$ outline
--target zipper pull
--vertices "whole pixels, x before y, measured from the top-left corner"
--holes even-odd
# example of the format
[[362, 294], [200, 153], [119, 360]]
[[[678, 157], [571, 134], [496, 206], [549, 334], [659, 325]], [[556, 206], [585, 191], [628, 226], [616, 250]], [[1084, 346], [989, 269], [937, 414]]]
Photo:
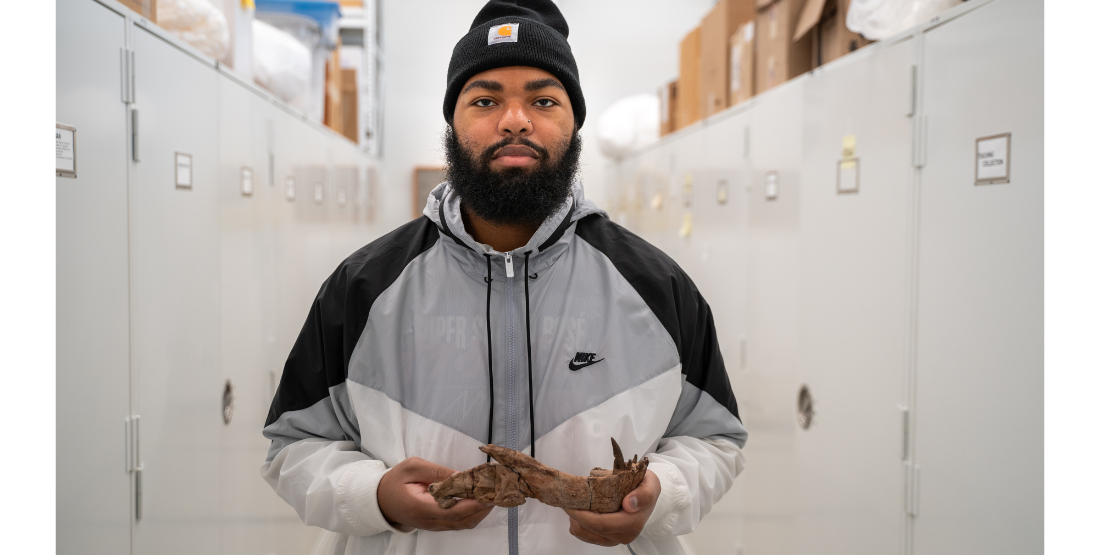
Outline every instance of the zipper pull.
[[506, 271], [507, 278], [514, 278], [514, 273], [512, 261], [512, 253], [503, 253]]

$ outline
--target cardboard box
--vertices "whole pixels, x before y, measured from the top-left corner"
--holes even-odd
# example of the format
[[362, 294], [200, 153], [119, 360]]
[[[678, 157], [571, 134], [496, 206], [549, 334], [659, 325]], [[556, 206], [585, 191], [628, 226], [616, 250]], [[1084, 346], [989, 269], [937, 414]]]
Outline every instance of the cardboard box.
[[672, 81], [661, 87], [658, 91], [658, 96], [660, 103], [660, 136], [664, 136], [676, 130], [678, 81]]
[[811, 63], [814, 68], [830, 62], [867, 45], [871, 42], [860, 35], [849, 30], [846, 26], [847, 12], [851, 0], [806, 0], [796, 31], [795, 38], [797, 40], [809, 34], [811, 41]]
[[342, 127], [340, 132], [352, 142], [359, 143], [359, 120], [357, 74], [356, 69], [341, 69], [341, 78], [340, 82], [341, 92]]
[[700, 76], [701, 31], [698, 27], [693, 30], [680, 42], [680, 72], [678, 82], [676, 129], [683, 128], [700, 120]]
[[756, 57], [755, 28], [755, 21], [750, 21], [740, 27], [729, 39], [730, 54], [729, 105], [734, 106], [751, 98], [755, 95], [755, 61]]
[[342, 73], [339, 60], [340, 40], [337, 38], [337, 48], [333, 50], [326, 62], [325, 73], [323, 124], [338, 133], [343, 133], [342, 82]]
[[755, 85], [757, 94], [766, 91], [810, 70], [811, 66], [812, 44], [808, 35], [795, 40], [795, 29], [806, 0], [757, 0], [758, 9], [755, 27], [756, 45], [757, 53], [755, 65]]
[[700, 95], [701, 117], [707, 117], [732, 105], [729, 96], [730, 68], [730, 37], [743, 25], [754, 20], [756, 15], [754, 0], [720, 0], [711, 11], [705, 16], [701, 25], [701, 51], [700, 60], [701, 76]]
[[156, 0], [119, 0], [121, 3], [150, 21], [156, 22]]

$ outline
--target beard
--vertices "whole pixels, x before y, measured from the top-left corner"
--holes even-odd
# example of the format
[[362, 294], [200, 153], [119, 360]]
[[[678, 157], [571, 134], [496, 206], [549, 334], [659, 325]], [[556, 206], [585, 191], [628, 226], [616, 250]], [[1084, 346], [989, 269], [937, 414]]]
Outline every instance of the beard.
[[[540, 224], [559, 209], [571, 193], [573, 180], [578, 170], [581, 147], [581, 140], [575, 128], [570, 138], [554, 146], [556, 161], [552, 161], [551, 152], [524, 137], [506, 138], [476, 153], [463, 145], [453, 127], [448, 125], [444, 140], [447, 178], [461, 199], [461, 206], [488, 221], [499, 225]], [[539, 160], [533, 168], [507, 168], [495, 171], [489, 166], [494, 152], [506, 145], [525, 145], [539, 153]]]

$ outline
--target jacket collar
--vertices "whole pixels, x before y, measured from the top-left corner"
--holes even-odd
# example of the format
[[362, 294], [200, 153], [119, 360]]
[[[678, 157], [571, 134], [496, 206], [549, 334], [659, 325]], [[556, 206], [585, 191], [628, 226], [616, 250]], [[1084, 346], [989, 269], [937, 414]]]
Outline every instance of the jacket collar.
[[[491, 246], [477, 242], [467, 232], [462, 220], [460, 208], [460, 197], [447, 181], [439, 185], [430, 193], [423, 213], [437, 225], [441, 234], [449, 238], [455, 243], [471, 251], [480, 257], [485, 254], [499, 254]], [[516, 255], [530, 252], [533, 257], [548, 250], [565, 236], [566, 232], [573, 222], [593, 213], [605, 213], [590, 201], [584, 198], [582, 182], [575, 178], [571, 194], [559, 209], [542, 223], [527, 244], [513, 251]]]

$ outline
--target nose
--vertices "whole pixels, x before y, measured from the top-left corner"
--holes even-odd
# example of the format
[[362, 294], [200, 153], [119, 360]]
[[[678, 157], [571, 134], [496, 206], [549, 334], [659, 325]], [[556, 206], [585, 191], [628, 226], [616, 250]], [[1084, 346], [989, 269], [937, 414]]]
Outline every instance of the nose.
[[518, 102], [509, 104], [504, 112], [498, 125], [498, 132], [503, 135], [508, 136], [527, 136], [531, 134], [532, 130], [532, 125], [531, 120], [522, 103]]

